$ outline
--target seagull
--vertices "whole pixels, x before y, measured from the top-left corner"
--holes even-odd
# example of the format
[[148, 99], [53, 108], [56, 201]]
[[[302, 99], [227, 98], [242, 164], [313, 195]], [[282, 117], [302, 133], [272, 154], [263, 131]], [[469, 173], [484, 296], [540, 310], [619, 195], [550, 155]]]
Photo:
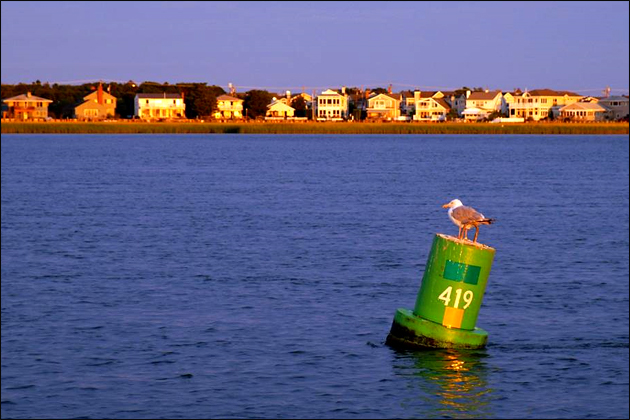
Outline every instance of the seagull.
[[464, 239], [468, 240], [467, 236], [467, 232], [471, 227], [475, 227], [476, 230], [473, 242], [477, 242], [479, 230], [479, 225], [486, 224], [491, 224], [496, 220], [491, 218], [487, 218], [472, 207], [464, 206], [462, 202], [458, 199], [454, 199], [441, 207], [448, 208], [448, 215], [452, 222], [459, 227], [458, 239]]

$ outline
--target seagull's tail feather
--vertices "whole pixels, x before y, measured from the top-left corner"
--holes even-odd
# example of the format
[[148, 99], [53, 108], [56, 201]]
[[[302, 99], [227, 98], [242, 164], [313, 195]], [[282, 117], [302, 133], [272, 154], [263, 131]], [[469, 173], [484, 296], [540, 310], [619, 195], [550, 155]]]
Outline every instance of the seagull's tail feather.
[[494, 218], [486, 218], [488, 219], [484, 219], [478, 222], [480, 224], [488, 224], [488, 225], [492, 224], [497, 220]]

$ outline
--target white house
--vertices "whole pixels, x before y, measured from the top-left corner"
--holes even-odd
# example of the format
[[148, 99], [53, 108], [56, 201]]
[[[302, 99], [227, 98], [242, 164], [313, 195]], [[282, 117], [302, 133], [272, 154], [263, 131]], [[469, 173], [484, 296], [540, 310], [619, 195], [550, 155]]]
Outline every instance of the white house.
[[629, 112], [629, 98], [626, 96], [612, 96], [599, 99], [598, 104], [608, 109], [609, 110], [608, 114], [610, 119], [614, 120], [618, 120], [628, 116]]
[[134, 112], [136, 116], [143, 120], [178, 119], [185, 118], [185, 107], [183, 95], [166, 93], [140, 93], [135, 96]]
[[480, 91], [472, 92], [467, 96], [465, 109], [462, 113], [466, 120], [471, 121], [486, 119], [492, 112], [506, 112], [507, 110], [502, 92], [498, 90], [494, 91], [485, 90], [487, 91]]
[[330, 89], [323, 91], [316, 99], [316, 116], [317, 121], [342, 121], [348, 118], [349, 107], [348, 96], [345, 91], [345, 86], [340, 92]]

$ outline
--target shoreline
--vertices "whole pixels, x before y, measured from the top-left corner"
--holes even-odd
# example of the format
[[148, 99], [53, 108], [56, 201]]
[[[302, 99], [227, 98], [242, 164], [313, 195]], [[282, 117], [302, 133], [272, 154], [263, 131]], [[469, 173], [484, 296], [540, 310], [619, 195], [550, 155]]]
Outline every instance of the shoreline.
[[211, 122], [156, 122], [152, 123], [129, 121], [95, 122], [1, 122], [1, 134], [365, 134], [493, 134], [526, 134], [543, 135], [548, 134], [565, 135], [629, 135], [629, 126], [628, 122], [586, 123], [466, 123], [384, 122], [380, 123], [368, 122], [244, 122], [237, 123]]

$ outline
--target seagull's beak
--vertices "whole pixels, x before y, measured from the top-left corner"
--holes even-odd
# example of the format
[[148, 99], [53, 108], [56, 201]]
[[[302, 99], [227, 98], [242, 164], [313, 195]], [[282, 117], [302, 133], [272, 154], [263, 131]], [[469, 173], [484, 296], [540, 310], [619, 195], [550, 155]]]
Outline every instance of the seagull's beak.
[[448, 208], [450, 207], [450, 203], [447, 203], [443, 205], [442, 204], [442, 208]]

